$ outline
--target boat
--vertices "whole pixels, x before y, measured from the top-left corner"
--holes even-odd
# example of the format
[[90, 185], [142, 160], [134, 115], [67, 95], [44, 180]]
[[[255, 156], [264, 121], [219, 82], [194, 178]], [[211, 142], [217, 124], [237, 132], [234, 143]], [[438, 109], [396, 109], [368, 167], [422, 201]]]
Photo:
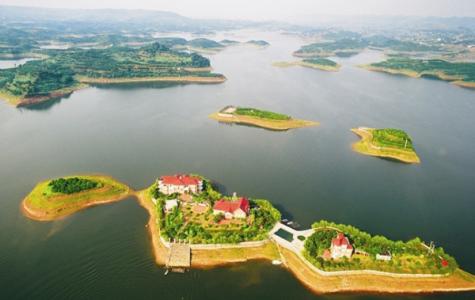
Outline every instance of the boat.
[[281, 265], [282, 263], [282, 261], [280, 260], [272, 260], [272, 264], [275, 265]]

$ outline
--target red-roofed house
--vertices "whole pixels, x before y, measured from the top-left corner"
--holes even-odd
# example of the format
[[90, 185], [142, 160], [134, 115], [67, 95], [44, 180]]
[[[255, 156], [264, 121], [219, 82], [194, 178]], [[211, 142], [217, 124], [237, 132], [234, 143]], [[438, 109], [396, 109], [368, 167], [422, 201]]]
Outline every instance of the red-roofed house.
[[250, 204], [248, 198], [241, 197], [240, 199], [231, 201], [222, 199], [215, 202], [213, 209], [213, 214], [223, 214], [226, 219], [239, 218], [246, 218], [249, 214], [250, 208]]
[[336, 238], [333, 238], [331, 244], [330, 253], [331, 251], [331, 258], [336, 259], [338, 259], [344, 257], [351, 258], [351, 257], [353, 253], [353, 247], [350, 243], [347, 237], [342, 233], [338, 233]]
[[191, 176], [187, 175], [178, 174], [176, 175], [168, 176], [164, 176], [160, 177], [157, 183], [160, 192], [167, 195], [177, 193], [181, 194], [186, 193], [190, 193], [197, 194], [201, 192], [203, 187], [203, 181], [198, 177]]

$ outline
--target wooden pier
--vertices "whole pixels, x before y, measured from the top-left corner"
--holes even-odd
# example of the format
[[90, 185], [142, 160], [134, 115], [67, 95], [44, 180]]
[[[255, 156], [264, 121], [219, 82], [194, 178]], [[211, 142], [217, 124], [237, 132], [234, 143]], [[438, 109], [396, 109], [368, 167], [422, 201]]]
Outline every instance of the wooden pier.
[[189, 245], [184, 243], [171, 243], [170, 246], [169, 254], [166, 266], [167, 268], [177, 272], [184, 272], [185, 268], [190, 268], [191, 264], [191, 249]]

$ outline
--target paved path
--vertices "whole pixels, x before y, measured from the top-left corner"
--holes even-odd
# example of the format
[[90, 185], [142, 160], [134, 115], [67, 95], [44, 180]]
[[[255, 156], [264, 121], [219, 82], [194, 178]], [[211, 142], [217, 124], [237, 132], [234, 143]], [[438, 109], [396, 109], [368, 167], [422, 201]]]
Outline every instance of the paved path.
[[[293, 251], [297, 253], [301, 253], [304, 248], [304, 241], [299, 240], [297, 236], [303, 236], [306, 238], [310, 236], [314, 231], [313, 229], [301, 230], [296, 230], [288, 226], [278, 222], [270, 232], [270, 237], [279, 244], [285, 247], [285, 248], [289, 248], [293, 250]], [[281, 229], [293, 235], [293, 240], [290, 242], [274, 233]]]

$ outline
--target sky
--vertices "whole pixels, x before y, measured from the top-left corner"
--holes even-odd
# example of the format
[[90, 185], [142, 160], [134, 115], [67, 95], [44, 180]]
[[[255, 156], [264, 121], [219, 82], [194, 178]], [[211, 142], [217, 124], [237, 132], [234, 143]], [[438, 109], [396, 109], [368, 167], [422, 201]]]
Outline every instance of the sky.
[[346, 16], [351, 15], [399, 15], [422, 16], [468, 16], [475, 17], [475, 0], [77, 0], [73, 1], [67, 0], [0, 0], [0, 4], [5, 5], [35, 6], [65, 8], [114, 8], [162, 10], [175, 12], [186, 16], [198, 18], [211, 18], [257, 20], [273, 20], [294, 21], [300, 18], [308, 18], [314, 15]]

